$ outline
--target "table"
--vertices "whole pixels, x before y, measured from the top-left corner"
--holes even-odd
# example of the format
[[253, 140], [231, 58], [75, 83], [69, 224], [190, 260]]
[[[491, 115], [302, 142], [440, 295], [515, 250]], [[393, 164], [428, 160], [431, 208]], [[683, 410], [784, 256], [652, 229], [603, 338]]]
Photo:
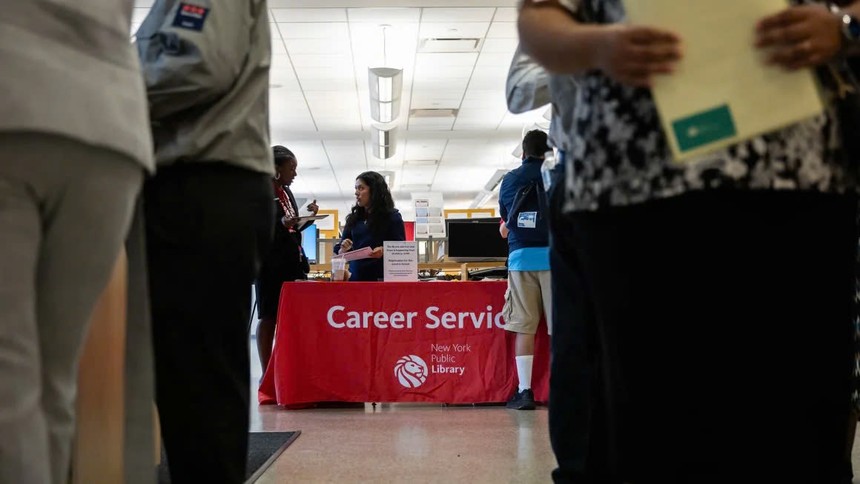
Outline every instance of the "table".
[[[464, 404], [505, 402], [516, 389], [517, 379], [514, 355], [514, 335], [500, 328], [503, 323], [501, 315], [507, 285], [505, 281], [476, 282], [427, 282], [405, 283], [363, 282], [287, 282], [282, 289], [273, 355], [264, 376], [258, 395], [260, 404], [274, 404], [298, 408], [314, 402], [424, 402]], [[542, 322], [537, 334], [532, 384], [537, 401], [547, 401], [549, 372], [549, 340]]]

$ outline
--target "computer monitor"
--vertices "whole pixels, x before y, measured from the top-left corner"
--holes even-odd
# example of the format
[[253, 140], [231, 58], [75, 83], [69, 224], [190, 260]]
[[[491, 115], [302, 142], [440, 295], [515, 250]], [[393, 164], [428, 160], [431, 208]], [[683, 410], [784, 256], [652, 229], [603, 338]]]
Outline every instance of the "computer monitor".
[[314, 224], [307, 227], [301, 232], [302, 236], [302, 245], [305, 255], [308, 259], [310, 264], [314, 264], [318, 263], [318, 227]]
[[508, 244], [506, 239], [502, 238], [499, 232], [500, 218], [446, 219], [447, 231], [447, 256], [449, 260], [460, 262], [489, 261], [504, 261], [508, 255]]

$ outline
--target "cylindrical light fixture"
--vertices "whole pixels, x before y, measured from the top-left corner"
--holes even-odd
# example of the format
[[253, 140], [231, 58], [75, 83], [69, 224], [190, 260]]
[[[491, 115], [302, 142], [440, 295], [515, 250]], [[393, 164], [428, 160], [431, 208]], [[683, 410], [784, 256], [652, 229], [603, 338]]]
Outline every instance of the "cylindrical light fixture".
[[402, 87], [402, 69], [389, 68], [385, 67], [368, 68], [368, 77], [370, 94], [371, 116], [376, 122], [387, 123], [394, 121], [399, 116]]
[[382, 159], [388, 159], [394, 156], [396, 151], [396, 137], [397, 127], [395, 126], [388, 128], [378, 125], [371, 125], [373, 153], [375, 157]]

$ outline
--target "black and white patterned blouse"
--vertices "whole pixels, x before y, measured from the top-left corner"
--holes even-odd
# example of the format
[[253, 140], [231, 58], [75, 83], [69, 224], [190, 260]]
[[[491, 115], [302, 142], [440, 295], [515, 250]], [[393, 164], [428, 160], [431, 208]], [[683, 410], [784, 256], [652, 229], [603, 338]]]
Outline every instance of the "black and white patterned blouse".
[[[761, 136], [683, 164], [673, 163], [671, 150], [664, 135], [650, 90], [623, 86], [598, 71], [576, 76], [552, 76], [553, 104], [558, 108], [554, 122], [560, 122], [568, 134], [565, 211], [582, 211], [640, 203], [650, 200], [671, 197], [690, 191], [716, 188], [802, 190], [826, 192], [842, 192], [855, 189], [855, 181], [841, 161], [839, 126], [834, 109], [830, 108], [822, 115], [776, 132]], [[579, 22], [600, 23], [616, 23], [624, 20], [625, 14], [621, 0], [560, 0]]]

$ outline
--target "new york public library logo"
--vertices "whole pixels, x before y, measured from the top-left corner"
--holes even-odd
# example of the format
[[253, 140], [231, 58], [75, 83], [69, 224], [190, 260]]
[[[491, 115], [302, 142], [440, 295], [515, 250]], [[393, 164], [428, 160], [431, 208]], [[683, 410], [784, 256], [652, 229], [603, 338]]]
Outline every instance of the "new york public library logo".
[[400, 384], [406, 388], [418, 388], [426, 382], [428, 375], [428, 367], [425, 361], [417, 355], [407, 355], [399, 359], [396, 363], [394, 369], [394, 373]]

